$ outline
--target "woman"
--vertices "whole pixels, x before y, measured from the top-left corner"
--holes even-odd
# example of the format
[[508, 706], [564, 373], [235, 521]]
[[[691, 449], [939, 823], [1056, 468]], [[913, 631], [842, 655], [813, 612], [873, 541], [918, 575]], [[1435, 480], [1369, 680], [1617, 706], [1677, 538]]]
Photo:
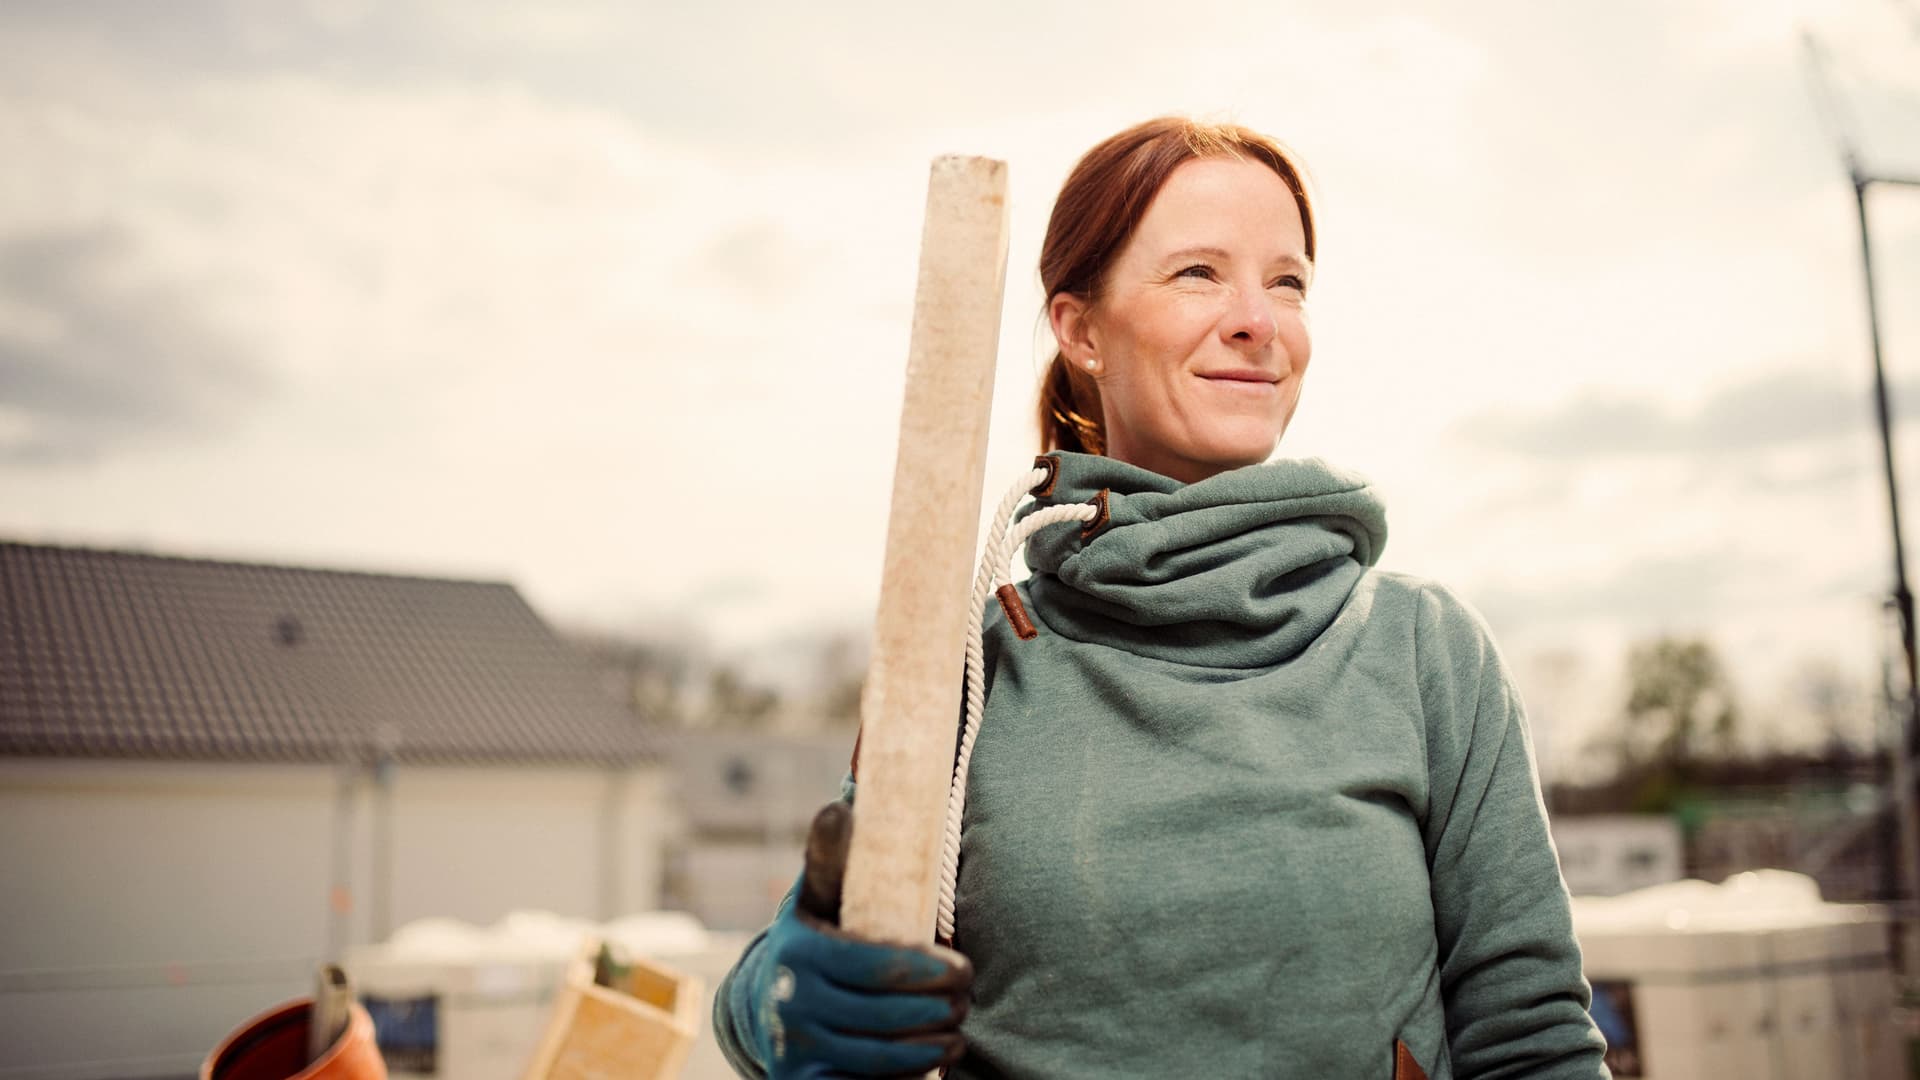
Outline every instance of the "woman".
[[1312, 351], [1305, 306], [1316, 255], [1312, 211], [1297, 168], [1277, 143], [1240, 127], [1161, 118], [1120, 133], [1090, 151], [1065, 182], [1048, 228], [1040, 266], [1058, 351], [1043, 383], [1037, 508], [1067, 507], [1090, 522], [1036, 530], [1025, 548], [1032, 574], [986, 628], [985, 718], [962, 773], [966, 805], [951, 950], [890, 948], [854, 940], [833, 927], [847, 815], [830, 807], [817, 823], [800, 889], [721, 986], [716, 1033], [746, 1075], [903, 1075], [950, 1063], [953, 1076], [1605, 1077], [1517, 695], [1478, 616], [1437, 584], [1372, 569], [1385, 539], [1384, 509], [1362, 480], [1313, 460], [1266, 462], [1294, 412]]

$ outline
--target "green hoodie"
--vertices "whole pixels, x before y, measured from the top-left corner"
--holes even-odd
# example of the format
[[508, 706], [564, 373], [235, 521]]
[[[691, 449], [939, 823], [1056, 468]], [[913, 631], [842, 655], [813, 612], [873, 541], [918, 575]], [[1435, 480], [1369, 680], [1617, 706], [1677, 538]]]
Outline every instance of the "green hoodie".
[[1074, 523], [1041, 530], [1026, 546], [1032, 576], [1019, 590], [1037, 633], [1023, 640], [998, 611], [987, 628], [987, 704], [970, 771], [953, 942], [977, 967], [967, 1057], [953, 1077], [1394, 1077], [1397, 1040], [1431, 1076], [1594, 1078], [1607, 1076], [1543, 809], [1518, 696], [1482, 621], [1456, 596], [1429, 581], [1372, 569], [1386, 538], [1384, 508], [1362, 480], [1316, 461], [1291, 460], [1235, 470], [1189, 485], [1107, 458], [1059, 452], [1057, 477], [1035, 506], [1101, 499], [1106, 511], [1084, 534]]

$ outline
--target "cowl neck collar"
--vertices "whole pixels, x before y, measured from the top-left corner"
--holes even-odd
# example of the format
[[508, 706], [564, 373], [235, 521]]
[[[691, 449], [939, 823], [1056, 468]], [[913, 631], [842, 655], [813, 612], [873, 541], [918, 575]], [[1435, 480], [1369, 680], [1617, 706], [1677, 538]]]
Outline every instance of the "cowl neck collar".
[[1225, 472], [1189, 485], [1111, 458], [1057, 451], [1052, 488], [1024, 511], [1065, 503], [1102, 501], [1105, 515], [1084, 531], [1066, 525], [1044, 528], [1029, 539], [1025, 549], [1034, 619], [1069, 639], [1112, 646], [1140, 655], [1197, 667], [1243, 669], [1272, 666], [1299, 654], [1334, 620], [1366, 568], [1376, 563], [1387, 536], [1384, 506], [1362, 478], [1316, 459], [1286, 459]]

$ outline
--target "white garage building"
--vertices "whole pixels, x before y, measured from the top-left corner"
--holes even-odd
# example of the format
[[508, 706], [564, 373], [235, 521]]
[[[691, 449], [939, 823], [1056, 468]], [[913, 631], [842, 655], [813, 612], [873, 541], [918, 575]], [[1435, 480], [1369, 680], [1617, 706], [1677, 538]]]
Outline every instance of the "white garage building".
[[417, 917], [440, 915], [489, 924], [513, 909], [534, 908], [603, 920], [659, 904], [662, 852], [673, 812], [638, 718], [603, 695], [585, 661], [562, 643], [510, 585], [265, 566], [0, 542], [0, 1079], [190, 1077], [213, 1042], [254, 1012], [307, 991], [315, 964]]

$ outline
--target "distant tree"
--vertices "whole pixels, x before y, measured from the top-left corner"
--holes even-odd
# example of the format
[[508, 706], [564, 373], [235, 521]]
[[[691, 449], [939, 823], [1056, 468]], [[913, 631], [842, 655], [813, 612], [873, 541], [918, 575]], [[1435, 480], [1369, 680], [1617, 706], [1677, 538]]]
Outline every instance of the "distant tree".
[[858, 726], [860, 717], [860, 706], [865, 680], [863, 675], [847, 675], [830, 687], [821, 697], [822, 718], [827, 730], [852, 730]]
[[1588, 749], [1590, 756], [1613, 766], [1608, 772], [1548, 783], [1545, 794], [1553, 814], [1671, 813], [1688, 832], [1689, 840], [1726, 805], [1789, 804], [1800, 794], [1829, 799], [1884, 783], [1871, 738], [1875, 704], [1873, 687], [1833, 662], [1817, 659], [1801, 662], [1776, 696], [1792, 718], [1787, 740], [1757, 740], [1752, 715], [1739, 709], [1732, 681], [1711, 646], [1700, 640], [1668, 637], [1639, 643], [1630, 649], [1617, 723]]
[[1665, 637], [1631, 647], [1627, 664], [1628, 691], [1625, 709], [1628, 754], [1652, 760], [1677, 763], [1730, 755], [1734, 747], [1739, 717], [1731, 683], [1713, 647], [1705, 641]]
[[1632, 779], [1634, 809], [1646, 813], [1672, 810], [1702, 765], [1734, 757], [1739, 725], [1739, 713], [1731, 680], [1710, 643], [1699, 639], [1663, 637], [1632, 646], [1627, 657], [1627, 692], [1616, 750], [1619, 772]]
[[1585, 659], [1578, 651], [1562, 648], [1550, 648], [1525, 655], [1515, 675], [1523, 689], [1537, 762], [1543, 784], [1565, 779], [1569, 773], [1591, 772], [1581, 761], [1582, 755], [1569, 753], [1561, 741], [1581, 698], [1587, 676]]
[[821, 721], [825, 729], [850, 731], [858, 726], [860, 703], [865, 681], [868, 658], [865, 638], [852, 633], [842, 632], [828, 637], [821, 650], [820, 661], [822, 685], [817, 701]]
[[699, 667], [695, 645], [661, 636], [622, 636], [607, 631], [580, 629], [562, 632], [562, 637], [586, 657], [595, 670], [605, 691], [648, 724], [676, 726], [688, 721], [688, 688]]
[[1875, 696], [1871, 688], [1858, 678], [1851, 677], [1829, 658], [1807, 660], [1799, 667], [1790, 685], [1790, 694], [1814, 723], [1819, 740], [1830, 756], [1847, 751], [1871, 750], [1874, 744]]
[[708, 721], [716, 727], [764, 728], [769, 724], [780, 704], [780, 696], [772, 690], [749, 684], [730, 665], [714, 668], [710, 680], [707, 705]]

